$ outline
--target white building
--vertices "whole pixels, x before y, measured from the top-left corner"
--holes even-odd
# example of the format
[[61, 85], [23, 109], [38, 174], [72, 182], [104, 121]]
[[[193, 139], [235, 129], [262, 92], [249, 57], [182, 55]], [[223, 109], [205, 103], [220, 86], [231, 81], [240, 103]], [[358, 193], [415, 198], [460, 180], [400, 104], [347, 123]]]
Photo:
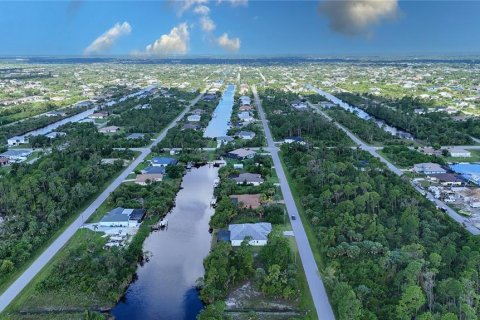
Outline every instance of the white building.
[[413, 169], [415, 173], [432, 174], [437, 174], [446, 173], [446, 170], [442, 168], [439, 164], [433, 163], [418, 163], [420, 164], [415, 164]]
[[240, 246], [246, 237], [250, 239], [249, 244], [253, 246], [265, 246], [268, 240], [268, 236], [272, 230], [272, 224], [263, 222], [259, 223], [233, 224], [229, 225], [230, 241], [232, 246]]
[[125, 209], [121, 207], [117, 207], [108, 213], [103, 217], [99, 223], [100, 226], [107, 227], [136, 227], [140, 224], [143, 219], [145, 215], [145, 209]]
[[448, 149], [448, 151], [452, 157], [460, 157], [464, 158], [471, 157], [471, 152], [466, 150], [462, 148], [457, 147], [453, 147], [453, 148]]
[[191, 114], [193, 115], [189, 115], [187, 118], [188, 121], [191, 122], [199, 122], [201, 118], [201, 116], [196, 114]]
[[7, 139], [8, 146], [15, 146], [23, 144], [27, 144], [28, 143], [28, 139], [24, 136], [15, 136]]

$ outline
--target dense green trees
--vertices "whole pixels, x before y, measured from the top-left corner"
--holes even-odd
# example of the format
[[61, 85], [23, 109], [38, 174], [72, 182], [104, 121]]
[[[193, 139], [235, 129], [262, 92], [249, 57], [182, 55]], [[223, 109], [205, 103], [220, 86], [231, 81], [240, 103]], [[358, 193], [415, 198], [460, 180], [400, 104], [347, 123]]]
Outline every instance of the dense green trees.
[[[168, 98], [156, 98], [154, 99], [143, 99], [139, 101], [132, 100], [131, 104], [136, 105], [146, 103], [150, 104], [151, 109], [138, 110], [132, 107], [120, 112], [118, 116], [115, 116], [108, 120], [108, 125], [113, 125], [121, 127], [128, 133], [136, 132], [139, 133], [155, 133], [159, 132], [179, 114], [184, 108], [183, 104], [179, 103], [177, 100]], [[119, 110], [113, 109], [117, 112]]]
[[399, 166], [404, 167], [410, 167], [417, 163], [431, 162], [441, 164], [445, 164], [445, 160], [441, 157], [434, 156], [421, 153], [413, 149], [409, 149], [407, 146], [399, 145], [390, 145], [386, 146], [382, 149], [382, 153], [386, 155], [389, 159]]
[[51, 154], [43, 157], [32, 165], [14, 165], [9, 173], [0, 179], [0, 214], [7, 219], [0, 230], [0, 263], [3, 271], [0, 277], [0, 281], [4, 281], [13, 269], [11, 262], [16, 268], [27, 261], [36, 250], [49, 239], [52, 234], [62, 226], [66, 219], [76, 212], [79, 208], [94, 196], [111, 177], [123, 167], [119, 165], [101, 165], [101, 157], [119, 157], [130, 158], [134, 155], [130, 152], [113, 150], [107, 139], [103, 135], [99, 134], [91, 124], [68, 125], [64, 128], [69, 134], [61, 151], [54, 146]]
[[219, 243], [211, 252], [204, 261], [205, 275], [201, 283], [201, 287], [200, 296], [203, 301], [209, 304], [225, 298], [228, 290], [238, 283], [252, 275], [253, 271], [253, 253], [251, 248], [245, 240], [240, 247], [234, 250], [229, 243]]
[[393, 101], [388, 102], [389, 107], [376, 103], [370, 102], [369, 100], [350, 93], [343, 92], [336, 95], [346, 102], [363, 109], [372, 115], [385, 121], [390, 125], [404, 130], [414, 135], [415, 138], [425, 141], [427, 144], [454, 145], [465, 145], [472, 144], [473, 140], [465, 130], [459, 130], [459, 125], [447, 115], [445, 113], [435, 112], [422, 115], [417, 115], [412, 112], [406, 112], [401, 110], [406, 109], [405, 104], [410, 104], [410, 109], [418, 107], [420, 102], [416, 102], [409, 99], [400, 100], [399, 102]]
[[[47, 296], [52, 298], [47, 302], [51, 308], [64, 308], [70, 306], [91, 308], [95, 306], [104, 307], [114, 304], [125, 290], [134, 275], [138, 262], [143, 258], [143, 243], [151, 230], [150, 226], [166, 215], [173, 205], [176, 193], [180, 185], [180, 178], [164, 181], [145, 186], [140, 186], [133, 184], [123, 184], [116, 189], [107, 200], [107, 208], [114, 208], [119, 206], [131, 208], [143, 208], [147, 210], [145, 219], [139, 230], [125, 248], [112, 247], [107, 250], [103, 247], [107, 240], [101, 234], [88, 230], [81, 230], [67, 247], [66, 251], [59, 260], [53, 266], [50, 274], [35, 286], [35, 303], [41, 305], [46, 302], [42, 297]], [[28, 303], [24, 307], [29, 309]]]
[[294, 95], [280, 92], [271, 89], [267, 89], [262, 93], [263, 101], [263, 106], [268, 114], [271, 131], [275, 139], [281, 140], [287, 137], [297, 136], [305, 138], [314, 143], [320, 143], [318, 136], [322, 136], [325, 138], [320, 142], [330, 146], [351, 144], [351, 141], [330, 122], [320, 115], [309, 111], [296, 111], [289, 104], [299, 98]]
[[297, 145], [285, 145], [282, 152], [284, 160], [293, 180], [293, 187], [298, 190], [306, 221], [309, 221], [320, 244], [320, 251], [324, 257], [323, 276], [339, 319], [411, 319], [415, 317], [427, 319], [431, 313], [435, 318], [448, 317], [451, 312], [460, 319], [476, 319], [479, 315], [480, 282], [478, 275], [480, 263], [479, 240], [470, 236], [441, 212], [437, 210], [407, 183], [387, 170], [381, 162], [364, 152], [347, 148], [335, 149], [310, 149]]
[[373, 120], [366, 120], [362, 119], [350, 112], [344, 110], [339, 107], [337, 107], [327, 111], [328, 115], [341, 124], [347, 128], [364, 141], [369, 144], [382, 143], [380, 144], [400, 142], [398, 137], [394, 136], [378, 126]]

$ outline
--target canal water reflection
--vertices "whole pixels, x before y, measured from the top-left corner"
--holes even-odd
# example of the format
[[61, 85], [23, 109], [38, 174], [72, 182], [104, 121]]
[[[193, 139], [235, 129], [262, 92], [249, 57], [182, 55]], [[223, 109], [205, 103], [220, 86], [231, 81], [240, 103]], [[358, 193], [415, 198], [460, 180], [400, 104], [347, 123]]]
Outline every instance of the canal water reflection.
[[229, 84], [226, 88], [218, 105], [214, 111], [212, 118], [204, 132], [204, 137], [209, 138], [216, 138], [226, 136], [229, 128], [229, 124], [234, 103], [235, 85]]
[[150, 260], [143, 265], [138, 267], [137, 272], [138, 279], [130, 285], [124, 297], [111, 312], [118, 319], [141, 320], [156, 319], [195, 319], [203, 307], [195, 287], [196, 280], [204, 275], [203, 260], [210, 250], [211, 240], [211, 235], [208, 231], [210, 218], [214, 211], [210, 206], [210, 202], [213, 196], [214, 181], [218, 176], [218, 169], [207, 165], [199, 168], [194, 168], [184, 176], [182, 188], [176, 196], [176, 205], [167, 216], [168, 224], [167, 229], [151, 233], [144, 243], [144, 250], [151, 254]]

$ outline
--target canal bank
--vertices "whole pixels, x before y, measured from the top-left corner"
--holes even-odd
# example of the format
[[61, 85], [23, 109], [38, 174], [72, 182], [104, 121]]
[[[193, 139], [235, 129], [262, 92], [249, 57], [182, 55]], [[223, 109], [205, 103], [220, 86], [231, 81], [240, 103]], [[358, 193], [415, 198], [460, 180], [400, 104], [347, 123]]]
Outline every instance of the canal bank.
[[152, 232], [144, 242], [144, 250], [149, 258], [148, 261], [138, 267], [135, 281], [130, 285], [121, 301], [112, 309], [111, 314], [120, 319], [196, 319], [197, 314], [202, 310], [203, 306], [195, 286], [196, 280], [204, 275], [203, 260], [207, 255], [210, 249], [212, 236], [209, 232], [209, 221], [214, 211], [210, 206], [214, 188], [214, 182], [218, 175], [218, 168], [208, 165], [198, 168], [194, 168], [185, 175], [182, 182], [181, 188], [176, 197], [176, 205], [166, 217], [169, 225], [163, 230]]

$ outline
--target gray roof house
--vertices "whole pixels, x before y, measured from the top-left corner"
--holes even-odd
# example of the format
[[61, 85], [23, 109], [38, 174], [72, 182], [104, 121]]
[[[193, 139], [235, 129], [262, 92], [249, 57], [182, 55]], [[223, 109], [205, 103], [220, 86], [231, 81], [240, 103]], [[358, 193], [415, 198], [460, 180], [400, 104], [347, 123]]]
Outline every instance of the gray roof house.
[[246, 131], [241, 131], [237, 133], [236, 136], [244, 140], [250, 140], [254, 138], [256, 134], [254, 133], [256, 132]]
[[253, 246], [262, 246], [266, 245], [268, 240], [268, 236], [272, 230], [272, 225], [269, 223], [262, 222], [260, 223], [231, 224], [228, 229], [230, 233], [230, 241], [232, 246], [240, 246], [243, 241], [247, 238], [250, 238], [249, 244]]
[[144, 134], [140, 133], [133, 133], [129, 135], [128, 134], [127, 139], [142, 139], [144, 138]]
[[136, 227], [142, 221], [144, 216], [145, 216], [146, 210], [142, 209], [126, 209], [121, 207], [117, 207], [105, 215], [101, 220], [99, 224], [102, 226], [115, 227]]
[[247, 159], [251, 159], [255, 156], [256, 152], [252, 150], [241, 148], [239, 149], [238, 149], [228, 152], [227, 156], [231, 158], [242, 160]]
[[444, 173], [448, 172], [439, 165], [440, 164], [432, 163], [417, 163], [419, 164], [415, 164], [413, 169], [415, 173], [434, 174], [438, 174]]
[[244, 183], [252, 185], [257, 186], [263, 183], [264, 181], [260, 174], [248, 173], [242, 173], [237, 176], [234, 176], [230, 178], [238, 183], [236, 184], [242, 184]]

